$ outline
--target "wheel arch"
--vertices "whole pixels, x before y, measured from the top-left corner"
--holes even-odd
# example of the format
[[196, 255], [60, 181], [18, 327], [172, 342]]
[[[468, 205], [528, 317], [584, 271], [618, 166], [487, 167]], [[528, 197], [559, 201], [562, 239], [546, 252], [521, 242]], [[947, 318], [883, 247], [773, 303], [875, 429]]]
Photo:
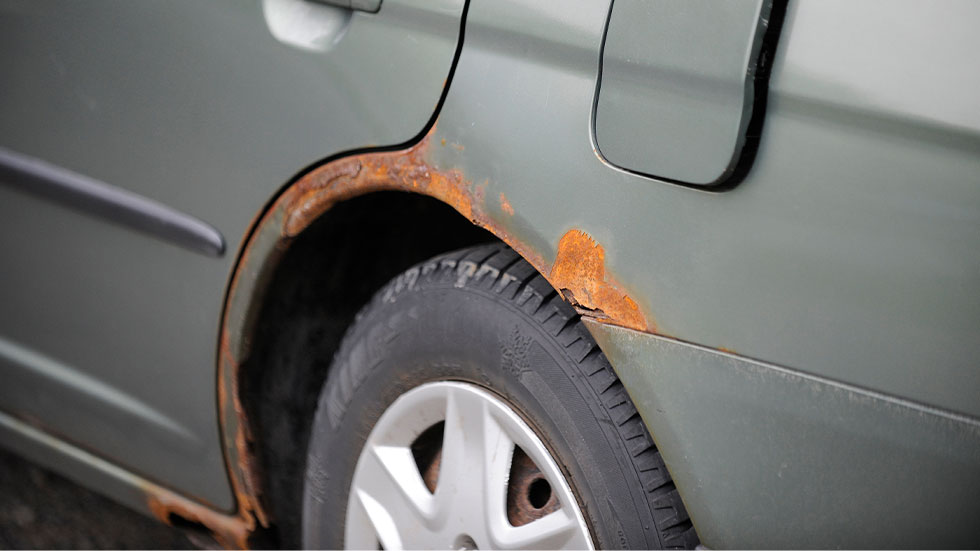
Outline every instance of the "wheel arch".
[[[260, 378], [266, 370], [261, 360], [275, 348], [261, 322], [267, 307], [277, 313], [270, 318], [282, 321], [290, 306], [277, 301], [285, 288], [299, 294], [291, 299], [294, 308], [326, 296], [334, 297], [355, 279], [361, 288], [334, 319], [340, 323], [326, 340], [328, 360], [343, 334], [343, 328], [377, 288], [402, 270], [437, 253], [493, 240], [503, 241], [536, 268], [583, 316], [610, 324], [651, 332], [657, 327], [604, 270], [604, 250], [588, 234], [572, 228], [562, 238], [554, 251], [541, 252], [515, 232], [509, 220], [515, 213], [503, 195], [490, 201], [484, 197], [486, 185], [473, 185], [460, 170], [438, 168], [429, 159], [429, 149], [435, 126], [418, 143], [404, 149], [370, 152], [334, 159], [310, 170], [288, 186], [255, 221], [242, 248], [227, 289], [218, 352], [218, 400], [220, 427], [230, 481], [237, 501], [237, 516], [250, 534], [273, 526], [260, 446], [257, 442], [256, 393], [270, 386]], [[324, 270], [333, 261], [373, 247], [385, 247], [400, 254], [400, 262], [355, 276], [347, 266], [342, 270]], [[418, 241], [406, 250], [376, 237], [385, 230], [402, 234], [421, 231], [429, 237]], [[328, 280], [326, 285], [315, 285], [317, 273]], [[303, 364], [315, 378], [318, 366]], [[326, 367], [322, 366], [318, 381], [322, 383]], [[294, 335], [290, 338], [317, 338], [312, 335]], [[281, 325], [273, 333], [284, 333]]]
[[[456, 171], [436, 170], [425, 160], [432, 132], [406, 149], [358, 154], [329, 161], [307, 172], [285, 188], [255, 220], [242, 246], [226, 293], [218, 353], [218, 404], [221, 435], [230, 481], [236, 499], [239, 524], [250, 534], [274, 527], [275, 495], [270, 495], [259, 431], [261, 398], [279, 391], [262, 377], [271, 371], [292, 389], [304, 382], [318, 390], [327, 368], [307, 358], [290, 373], [279, 373], [265, 362], [288, 341], [312, 336], [293, 332], [285, 322], [289, 319], [309, 320], [315, 311], [322, 313], [325, 304], [339, 304], [326, 321], [330, 327], [316, 327], [318, 352], [328, 361], [356, 312], [387, 280], [413, 264], [444, 251], [495, 240], [507, 243], [540, 269], [540, 257], [491, 218], [484, 209], [482, 193]], [[370, 258], [393, 258], [386, 266], [371, 265]], [[298, 411], [312, 406], [303, 399]], [[330, 269], [341, 263], [344, 269]]]

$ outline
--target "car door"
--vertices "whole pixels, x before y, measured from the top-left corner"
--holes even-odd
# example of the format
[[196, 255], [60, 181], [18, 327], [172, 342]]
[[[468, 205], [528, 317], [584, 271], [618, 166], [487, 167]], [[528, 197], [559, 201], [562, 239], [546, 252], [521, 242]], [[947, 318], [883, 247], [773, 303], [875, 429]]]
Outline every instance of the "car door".
[[355, 2], [353, 8], [303, 0], [140, 0], [95, 0], [76, 2], [4, 0], [0, 2], [0, 294], [0, 415], [35, 427], [172, 488], [227, 510], [234, 506], [223, 462], [217, 416], [215, 362], [225, 288], [238, 251], [253, 219], [276, 192], [305, 167], [344, 150], [406, 142], [424, 130], [438, 102], [455, 56], [464, 0]]

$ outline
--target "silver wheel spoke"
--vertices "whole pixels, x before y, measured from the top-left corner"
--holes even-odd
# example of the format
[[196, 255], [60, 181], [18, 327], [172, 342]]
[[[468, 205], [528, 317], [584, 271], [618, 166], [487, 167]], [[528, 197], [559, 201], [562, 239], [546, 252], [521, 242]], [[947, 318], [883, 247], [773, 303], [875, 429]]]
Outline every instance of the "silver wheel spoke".
[[363, 464], [359, 484], [351, 488], [367, 514], [378, 538], [386, 549], [414, 547], [422, 542], [415, 541], [418, 535], [429, 531], [432, 521], [433, 499], [422, 481], [409, 449], [401, 447], [376, 446], [362, 456]]
[[[385, 549], [412, 548], [451, 548], [461, 545], [503, 549], [538, 548], [593, 548], [589, 532], [576, 501], [553, 458], [533, 430], [499, 398], [475, 385], [453, 382], [425, 383], [401, 396], [384, 412], [369, 436], [357, 464], [351, 486], [345, 531], [345, 545], [350, 548], [373, 548], [380, 542]], [[531, 460], [547, 483], [561, 507], [543, 516], [533, 514], [522, 526], [512, 526], [508, 509], [508, 486], [517, 445], [523, 450], [521, 466]], [[427, 488], [419, 471], [424, 470], [431, 485], [435, 463], [417, 464], [411, 447], [418, 437], [439, 421], [443, 421], [442, 441], [422, 445], [439, 458], [434, 494]]]
[[445, 496], [453, 495], [472, 515], [485, 522], [493, 515], [505, 516], [507, 479], [514, 447], [514, 443], [490, 412], [485, 401], [467, 392], [451, 392], [447, 401], [440, 480], [440, 488]]
[[[368, 518], [377, 539], [383, 548], [396, 550], [405, 548], [400, 536], [398, 528], [394, 519], [386, 508], [366, 491], [358, 490], [355, 492], [358, 503]], [[370, 548], [372, 541], [372, 534], [366, 532], [355, 535], [347, 539], [351, 547]], [[351, 539], [356, 539], [357, 543]]]

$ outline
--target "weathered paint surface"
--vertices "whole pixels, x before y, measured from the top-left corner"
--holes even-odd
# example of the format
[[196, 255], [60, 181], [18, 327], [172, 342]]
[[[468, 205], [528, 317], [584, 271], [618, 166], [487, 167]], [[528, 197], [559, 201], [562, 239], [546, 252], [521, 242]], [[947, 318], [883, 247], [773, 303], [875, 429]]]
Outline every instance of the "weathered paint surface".
[[[399, 191], [423, 194], [445, 202], [476, 225], [489, 231], [513, 248], [544, 275], [583, 315], [601, 322], [651, 332], [656, 328], [641, 311], [638, 305], [606, 271], [604, 249], [586, 233], [578, 230], [568, 231], [558, 244], [555, 262], [550, 264], [541, 253], [531, 247], [491, 216], [486, 207], [485, 192], [490, 183], [474, 184], [459, 170], [437, 168], [427, 159], [433, 130], [415, 146], [402, 150], [360, 154], [332, 161], [312, 170], [290, 186], [258, 221], [242, 254], [229, 287], [219, 356], [219, 397], [222, 427], [232, 484], [238, 503], [238, 516], [233, 520], [248, 533], [270, 522], [263, 506], [260, 479], [261, 468], [255, 453], [248, 419], [239, 392], [239, 368], [250, 354], [250, 334], [264, 289], [280, 258], [293, 239], [337, 203], [365, 194], [380, 191]], [[499, 196], [500, 211], [509, 218], [516, 212], [502, 192]], [[215, 530], [226, 527], [202, 517], [201, 523]]]

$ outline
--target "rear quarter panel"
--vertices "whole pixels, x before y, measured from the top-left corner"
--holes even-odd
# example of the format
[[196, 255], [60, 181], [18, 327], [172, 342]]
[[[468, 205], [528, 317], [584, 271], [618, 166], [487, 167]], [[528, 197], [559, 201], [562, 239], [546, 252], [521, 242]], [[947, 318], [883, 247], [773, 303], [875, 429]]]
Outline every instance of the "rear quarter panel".
[[[621, 172], [598, 158], [590, 133], [606, 2], [584, 2], [548, 7], [529, 2], [474, 3], [454, 83], [441, 115], [432, 156], [439, 167], [464, 173], [506, 232], [538, 253], [553, 276], [561, 264], [563, 238], [571, 231], [586, 233], [604, 251], [605, 276], [636, 303], [647, 319], [640, 332], [612, 328], [608, 319], [592, 326], [654, 431], [664, 434], [664, 454], [705, 544], [712, 547], [822, 546], [975, 544], [979, 476], [980, 356], [980, 254], [980, 127], [975, 98], [980, 85], [973, 57], [980, 45], [972, 27], [979, 7], [972, 2], [790, 2], [771, 78], [768, 114], [753, 168], [735, 189], [715, 194]], [[698, 343], [701, 354], [679, 353], [660, 344], [662, 336], [672, 343]], [[716, 400], [708, 415], [695, 415], [706, 399]], [[924, 531], [915, 519], [937, 521]], [[775, 468], [788, 461], [792, 476]]]

